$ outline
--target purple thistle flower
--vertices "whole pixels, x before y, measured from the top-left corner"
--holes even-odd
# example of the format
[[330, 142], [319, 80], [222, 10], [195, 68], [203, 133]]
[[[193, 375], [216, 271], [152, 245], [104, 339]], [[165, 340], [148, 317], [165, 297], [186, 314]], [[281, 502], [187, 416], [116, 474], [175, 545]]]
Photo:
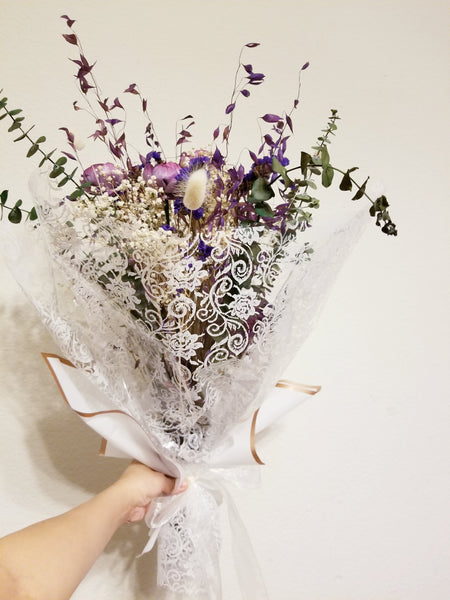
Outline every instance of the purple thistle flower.
[[204, 209], [205, 208], [201, 207], [191, 212], [194, 219], [198, 220], [202, 218], [204, 213]]
[[211, 160], [209, 156], [200, 155], [189, 160], [189, 168], [192, 170], [196, 168], [200, 168], [204, 166], [206, 164], [210, 164]]
[[157, 162], [161, 162], [161, 152], [155, 151], [151, 151], [146, 155], [146, 159], [148, 163], [149, 162], [153, 159]]
[[181, 211], [184, 207], [182, 200], [183, 199], [178, 197], [174, 199], [174, 213], [177, 214]]
[[200, 260], [204, 261], [210, 256], [213, 249], [213, 247], [208, 245], [201, 239], [199, 241], [198, 248], [198, 252]]
[[174, 227], [173, 227], [168, 224], [164, 224], [160, 227], [165, 231], [170, 231], [174, 232], [176, 231]]
[[187, 181], [191, 172], [190, 168], [188, 167], [182, 167], [176, 176], [176, 180], [180, 182], [183, 181]]

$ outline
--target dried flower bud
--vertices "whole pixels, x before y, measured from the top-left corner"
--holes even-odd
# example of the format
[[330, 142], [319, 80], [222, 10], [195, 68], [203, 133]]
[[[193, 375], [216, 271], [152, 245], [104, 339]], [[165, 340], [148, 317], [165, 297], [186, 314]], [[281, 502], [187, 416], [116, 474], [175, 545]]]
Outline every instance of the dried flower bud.
[[77, 151], [84, 149], [85, 145], [85, 141], [82, 137], [75, 133], [74, 136], [74, 146]]
[[189, 210], [194, 211], [200, 208], [205, 200], [207, 187], [208, 176], [205, 169], [198, 169], [191, 173], [187, 181], [183, 201], [184, 206]]

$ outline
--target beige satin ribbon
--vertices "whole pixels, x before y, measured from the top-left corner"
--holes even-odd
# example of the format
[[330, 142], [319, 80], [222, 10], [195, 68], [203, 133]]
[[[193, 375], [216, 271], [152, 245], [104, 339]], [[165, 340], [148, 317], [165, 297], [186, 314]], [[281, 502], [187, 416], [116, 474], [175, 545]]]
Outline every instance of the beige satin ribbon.
[[[132, 416], [122, 410], [116, 409], [106, 410], [88, 413], [78, 411], [72, 408], [56, 375], [48, 358], [53, 358], [57, 359], [64, 364], [71, 367], [76, 368], [70, 361], [58, 355], [49, 353], [41, 353], [54, 379], [63, 398], [75, 413], [84, 418], [89, 418], [104, 414], [122, 414], [136, 421]], [[287, 380], [280, 380], [276, 383], [276, 387], [293, 390], [301, 393], [305, 393], [310, 395], [314, 395], [321, 390], [321, 386], [315, 386], [294, 382]], [[260, 465], [264, 465], [256, 450], [256, 425], [259, 409], [257, 409], [253, 415], [250, 432], [250, 445], [251, 453], [256, 463]], [[102, 438], [99, 454], [103, 456], [105, 455], [107, 440]]]
[[313, 385], [303, 384], [286, 380], [279, 380], [276, 385], [276, 387], [295, 390], [301, 393], [305, 393], [310, 395], [314, 395], [321, 390], [321, 385]]
[[[293, 390], [300, 393], [305, 393], [313, 396], [321, 390], [321, 386], [317, 385], [316, 386], [294, 382], [287, 380], [279, 380], [274, 387]], [[259, 408], [254, 413], [251, 426], [250, 439], [251, 452], [254, 459], [258, 464], [263, 465], [265, 464], [258, 455], [256, 449], [256, 425]]]
[[[58, 355], [50, 353], [41, 353], [51, 373], [64, 400], [71, 409], [74, 412], [81, 417], [88, 418], [103, 414], [122, 414], [136, 421], [132, 416], [125, 412], [118, 409], [114, 409], [92, 412], [88, 413], [76, 410], [71, 406], [61, 385], [49, 360], [49, 358], [53, 358], [57, 359], [64, 364], [76, 369], [75, 365], [66, 359]], [[102, 438], [99, 451], [99, 456], [105, 456], [107, 443], [107, 439]]]

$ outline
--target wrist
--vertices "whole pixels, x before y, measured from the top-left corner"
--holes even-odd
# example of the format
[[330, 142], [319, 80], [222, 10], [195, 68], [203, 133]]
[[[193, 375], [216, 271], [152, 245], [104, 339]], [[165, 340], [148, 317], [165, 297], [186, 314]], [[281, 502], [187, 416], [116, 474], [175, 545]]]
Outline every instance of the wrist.
[[117, 528], [128, 521], [129, 521], [136, 506], [135, 500], [130, 490], [119, 480], [114, 483], [103, 491], [100, 496], [104, 495], [105, 504], [111, 511], [111, 516]]

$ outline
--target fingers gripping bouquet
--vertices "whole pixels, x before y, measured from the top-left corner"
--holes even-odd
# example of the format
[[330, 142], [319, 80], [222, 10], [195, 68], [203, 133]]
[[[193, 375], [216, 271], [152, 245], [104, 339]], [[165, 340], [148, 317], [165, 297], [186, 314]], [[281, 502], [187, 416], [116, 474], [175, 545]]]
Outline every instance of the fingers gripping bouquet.
[[[148, 152], [134, 157], [128, 152], [123, 101], [103, 99], [70, 18], [63, 16], [70, 31], [63, 38], [79, 51], [77, 80], [88, 111], [97, 123], [92, 138], [107, 145], [113, 159], [83, 169], [80, 178], [68, 168], [69, 161], [81, 163], [77, 139], [64, 127], [70, 149], [57, 159], [42, 149], [45, 138], [31, 139], [18, 109], [9, 110], [6, 98], [0, 100], [1, 116], [13, 121], [8, 128], [32, 144], [27, 155], [41, 154], [41, 166], [50, 165], [49, 177], [35, 176], [32, 185], [36, 206], [27, 214], [31, 225], [24, 236], [33, 244], [34, 267], [14, 272], [60, 345], [67, 360], [46, 357], [71, 405], [107, 439], [110, 453], [131, 456], [180, 479], [191, 477], [188, 493], [152, 504], [147, 520], [152, 530], [149, 548], [159, 536], [158, 581], [164, 588], [195, 598], [220, 596], [218, 505], [229, 496], [223, 481], [242, 482], [242, 467], [253, 462], [241, 454], [242, 436], [263, 426], [293, 401], [296, 392], [285, 392], [284, 403], [273, 389], [289, 357], [306, 337], [319, 304], [358, 229], [361, 217], [342, 221], [323, 237], [325, 243], [312, 248], [308, 237], [318, 200], [312, 196], [315, 175], [328, 188], [337, 172], [341, 175], [340, 188], [346, 192], [357, 186], [352, 199], [368, 198], [369, 211], [385, 234], [396, 235], [384, 195], [372, 201], [366, 191], [367, 180], [360, 186], [353, 180], [353, 169], [341, 170], [331, 165], [328, 147], [339, 117], [334, 109], [312, 152], [301, 152], [299, 166], [291, 166], [285, 153], [293, 128], [292, 116], [299, 103], [298, 94], [289, 112], [261, 116], [265, 130], [258, 151], [249, 153], [249, 165], [226, 163], [235, 106], [263, 82], [264, 76], [240, 59], [231, 100], [225, 111], [228, 121], [214, 131], [211, 147], [187, 150], [194, 122], [191, 116], [184, 117], [176, 145], [177, 155], [168, 160], [157, 140], [145, 100], [134, 83], [124, 91], [137, 97], [146, 120], [145, 135]], [[6, 191], [1, 194], [1, 207], [12, 223], [20, 222], [27, 213], [19, 201], [10, 207]], [[16, 248], [15, 260], [26, 254], [25, 246]], [[248, 579], [252, 561], [246, 563], [243, 580]], [[61, 190], [70, 183], [74, 188], [68, 195]], [[260, 424], [252, 416], [261, 407]], [[259, 45], [252, 43], [243, 48], [246, 52]], [[254, 597], [254, 586], [247, 595]]]

